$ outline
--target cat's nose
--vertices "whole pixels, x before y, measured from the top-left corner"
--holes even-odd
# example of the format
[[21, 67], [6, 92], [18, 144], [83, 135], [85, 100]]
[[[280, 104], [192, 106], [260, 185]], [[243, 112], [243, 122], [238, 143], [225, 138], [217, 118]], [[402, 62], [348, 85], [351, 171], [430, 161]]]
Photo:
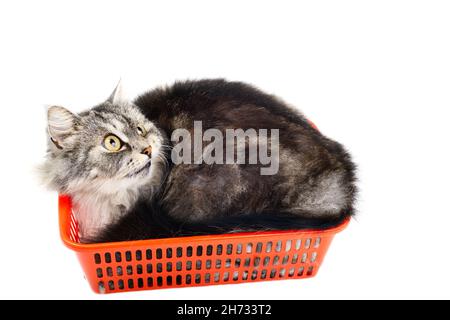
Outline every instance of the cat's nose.
[[141, 151], [141, 154], [144, 154], [148, 156], [149, 157], [151, 157], [152, 149], [152, 148], [153, 147], [149, 146], [147, 147]]

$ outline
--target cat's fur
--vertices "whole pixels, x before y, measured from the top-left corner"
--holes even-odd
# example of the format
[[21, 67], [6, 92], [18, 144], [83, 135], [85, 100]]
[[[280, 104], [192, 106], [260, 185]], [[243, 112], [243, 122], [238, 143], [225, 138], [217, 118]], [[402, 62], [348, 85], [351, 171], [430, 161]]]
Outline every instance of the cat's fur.
[[[47, 160], [42, 168], [48, 185], [59, 192], [72, 196], [83, 242], [114, 241], [199, 234], [278, 229], [321, 228], [336, 224], [352, 214], [356, 190], [355, 183], [355, 167], [342, 145], [327, 138], [311, 126], [305, 118], [276, 97], [264, 93], [247, 84], [218, 79], [178, 82], [171, 87], [155, 89], [140, 96], [133, 102], [122, 101], [118, 87], [107, 101], [77, 116], [60, 107], [49, 108], [49, 146]], [[170, 161], [171, 135], [174, 129], [184, 128], [192, 132], [194, 121], [202, 121], [203, 129], [216, 128], [223, 132], [228, 128], [279, 129], [279, 172], [274, 175], [260, 175], [261, 165], [240, 164], [230, 165], [185, 164], [175, 165]], [[112, 154], [101, 148], [102, 139], [109, 133], [114, 133], [128, 143], [129, 149]], [[136, 134], [136, 125], [144, 126], [149, 133], [145, 138]], [[153, 150], [150, 160], [141, 151], [149, 145]], [[131, 174], [141, 168], [145, 168], [135, 175]]]

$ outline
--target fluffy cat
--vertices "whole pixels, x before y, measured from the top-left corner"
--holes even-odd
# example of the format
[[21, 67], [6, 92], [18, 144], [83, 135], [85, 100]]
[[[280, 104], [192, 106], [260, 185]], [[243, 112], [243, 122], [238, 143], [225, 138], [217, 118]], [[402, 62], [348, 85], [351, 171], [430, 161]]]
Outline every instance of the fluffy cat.
[[[281, 229], [322, 228], [337, 224], [352, 214], [355, 197], [355, 165], [342, 145], [323, 136], [299, 112], [292, 109], [279, 99], [244, 83], [216, 79], [178, 82], [169, 87], [155, 89], [143, 94], [132, 101], [125, 101], [121, 96], [120, 84], [106, 101], [80, 114], [75, 114], [62, 107], [55, 106], [48, 109], [48, 149], [46, 160], [41, 169], [45, 183], [52, 189], [71, 196], [75, 214], [80, 226], [81, 241], [86, 243], [246, 231]], [[194, 136], [194, 121], [201, 122], [203, 130], [214, 129], [223, 134], [228, 129], [278, 130], [277, 173], [269, 175], [261, 175], [262, 164], [209, 164], [205, 163], [179, 164], [173, 162], [174, 141], [170, 138], [175, 130], [182, 129]], [[234, 156], [240, 151], [249, 152], [249, 140], [245, 144], [234, 148]], [[272, 148], [274, 139], [266, 144]], [[206, 147], [208, 142], [202, 141], [202, 147]]]

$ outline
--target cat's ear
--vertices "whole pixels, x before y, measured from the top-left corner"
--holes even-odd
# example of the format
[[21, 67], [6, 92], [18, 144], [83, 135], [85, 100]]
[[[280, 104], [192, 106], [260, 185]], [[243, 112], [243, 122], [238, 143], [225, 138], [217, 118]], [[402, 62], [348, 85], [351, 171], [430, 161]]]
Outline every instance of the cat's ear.
[[120, 79], [114, 90], [107, 100], [107, 102], [108, 102], [114, 105], [117, 105], [126, 103], [126, 98], [124, 94], [122, 83], [121, 79]]
[[65, 139], [74, 133], [79, 117], [65, 108], [58, 106], [49, 106], [47, 113], [48, 127], [48, 131], [51, 140], [56, 147], [60, 149], [64, 148], [64, 143]]

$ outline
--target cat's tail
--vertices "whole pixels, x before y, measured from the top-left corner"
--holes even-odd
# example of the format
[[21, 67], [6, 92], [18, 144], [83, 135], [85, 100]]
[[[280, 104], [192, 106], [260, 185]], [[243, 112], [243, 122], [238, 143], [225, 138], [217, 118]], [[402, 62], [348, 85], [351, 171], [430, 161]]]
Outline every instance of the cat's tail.
[[186, 224], [182, 225], [177, 236], [184, 236], [204, 234], [236, 233], [241, 232], [251, 232], [281, 230], [294, 230], [317, 229], [321, 230], [337, 226], [345, 221], [351, 215], [346, 213], [333, 217], [326, 217], [315, 218], [277, 212], [278, 213], [265, 213], [244, 215], [221, 218], [194, 224]]
[[244, 232], [254, 232], [278, 230], [294, 230], [317, 229], [324, 229], [336, 226], [344, 222], [350, 215], [349, 211], [335, 217], [327, 217], [315, 218], [279, 212], [251, 214], [216, 218], [208, 221], [189, 223], [181, 223], [172, 219], [166, 214], [162, 212], [160, 207], [146, 203], [135, 208], [132, 213], [125, 216], [117, 223], [112, 225], [101, 232], [97, 237], [87, 240], [89, 242], [107, 242], [164, 238], [189, 236], [233, 233]]

